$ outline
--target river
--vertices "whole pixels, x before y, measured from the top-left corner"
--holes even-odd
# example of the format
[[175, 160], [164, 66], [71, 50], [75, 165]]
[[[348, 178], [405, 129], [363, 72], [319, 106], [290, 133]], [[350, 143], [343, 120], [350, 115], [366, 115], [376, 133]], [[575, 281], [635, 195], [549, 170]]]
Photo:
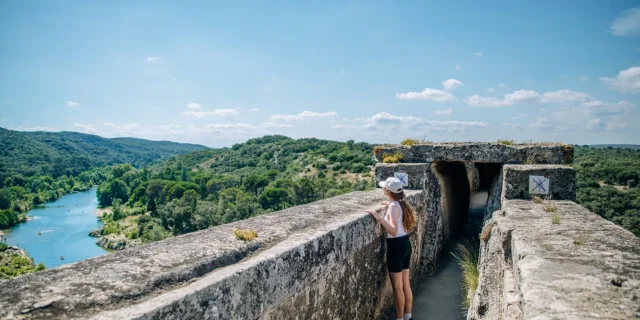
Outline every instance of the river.
[[[94, 212], [97, 207], [96, 188], [88, 191], [68, 194], [55, 201], [47, 203], [31, 210], [28, 215], [34, 219], [19, 224], [10, 229], [7, 235], [7, 244], [14, 245], [26, 250], [29, 255], [33, 258], [36, 264], [43, 262], [48, 269], [54, 267], [105, 254], [106, 250], [95, 243], [96, 239], [87, 235], [90, 231], [102, 225], [101, 221], [96, 218]], [[62, 255], [64, 260], [59, 259]]]

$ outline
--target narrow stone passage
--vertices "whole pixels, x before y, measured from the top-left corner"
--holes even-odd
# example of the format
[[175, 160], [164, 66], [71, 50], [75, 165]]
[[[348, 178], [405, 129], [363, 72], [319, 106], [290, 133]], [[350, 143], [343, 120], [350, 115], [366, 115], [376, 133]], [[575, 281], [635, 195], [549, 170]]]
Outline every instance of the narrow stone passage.
[[[417, 280], [413, 288], [414, 300], [412, 315], [415, 320], [435, 319], [442, 320], [454, 320], [465, 319], [464, 312], [462, 308], [463, 300], [461, 286], [462, 270], [450, 252], [455, 252], [457, 244], [467, 241], [478, 244], [478, 235], [480, 231], [487, 199], [487, 192], [483, 191], [472, 194], [467, 223], [458, 231], [452, 234], [452, 238], [443, 249], [442, 254], [434, 272]], [[396, 319], [391, 313], [387, 319]]]

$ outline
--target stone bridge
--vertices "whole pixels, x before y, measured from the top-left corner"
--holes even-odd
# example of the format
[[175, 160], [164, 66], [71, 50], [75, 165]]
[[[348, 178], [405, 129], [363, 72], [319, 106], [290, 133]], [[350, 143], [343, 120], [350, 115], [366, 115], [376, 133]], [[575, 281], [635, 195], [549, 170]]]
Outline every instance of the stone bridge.
[[[0, 319], [377, 319], [392, 306], [392, 291], [386, 271], [384, 233], [364, 210], [373, 208], [382, 214], [382, 192], [356, 192], [102, 256], [0, 282]], [[483, 143], [450, 143], [412, 146], [382, 146], [375, 149], [375, 157], [381, 162], [387, 154], [400, 155], [401, 163], [377, 163], [376, 181], [398, 174], [407, 179], [408, 198], [418, 214], [418, 227], [410, 237], [414, 247], [411, 278], [433, 271], [447, 241], [465, 220], [471, 192], [485, 189], [489, 194], [481, 245], [480, 280], [468, 313], [468, 319], [553, 319], [624, 318], [635, 317], [640, 309], [640, 240], [630, 233], [575, 204], [575, 170], [563, 165], [573, 161], [573, 148], [565, 145], [508, 145]], [[556, 206], [562, 223], [552, 224], [551, 215], [531, 200], [530, 176], [541, 176], [549, 180], [548, 193], [553, 200], [544, 203]], [[233, 228], [256, 229], [259, 238], [247, 242], [235, 239]]]

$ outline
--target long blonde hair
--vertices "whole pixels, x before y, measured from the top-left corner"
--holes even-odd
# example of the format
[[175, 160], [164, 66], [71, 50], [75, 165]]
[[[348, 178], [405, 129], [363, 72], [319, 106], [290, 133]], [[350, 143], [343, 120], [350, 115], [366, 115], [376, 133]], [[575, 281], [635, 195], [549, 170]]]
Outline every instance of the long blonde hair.
[[392, 193], [387, 188], [383, 188], [385, 195], [399, 203], [402, 210], [403, 226], [406, 232], [410, 232], [415, 228], [417, 224], [416, 215], [413, 209], [406, 200], [406, 194], [402, 191], [399, 193]]

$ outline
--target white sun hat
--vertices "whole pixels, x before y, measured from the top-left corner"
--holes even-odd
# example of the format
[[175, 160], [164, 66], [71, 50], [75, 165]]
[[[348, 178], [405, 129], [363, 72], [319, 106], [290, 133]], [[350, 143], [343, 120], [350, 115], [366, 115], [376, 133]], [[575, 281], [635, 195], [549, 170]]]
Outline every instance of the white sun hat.
[[398, 179], [394, 177], [390, 177], [384, 181], [381, 181], [379, 184], [380, 187], [385, 188], [391, 192], [394, 193], [399, 193], [403, 191], [403, 183]]

